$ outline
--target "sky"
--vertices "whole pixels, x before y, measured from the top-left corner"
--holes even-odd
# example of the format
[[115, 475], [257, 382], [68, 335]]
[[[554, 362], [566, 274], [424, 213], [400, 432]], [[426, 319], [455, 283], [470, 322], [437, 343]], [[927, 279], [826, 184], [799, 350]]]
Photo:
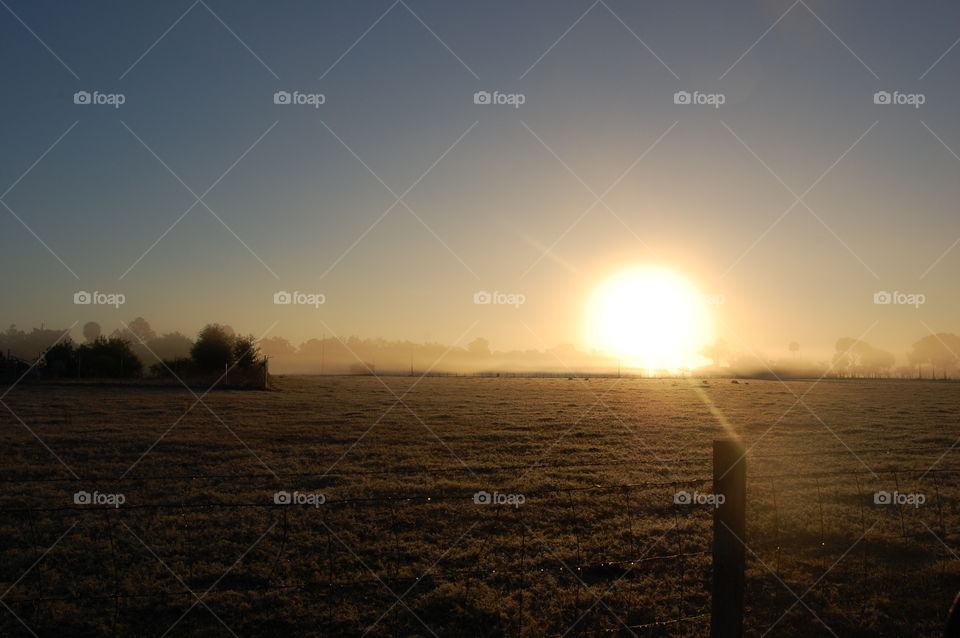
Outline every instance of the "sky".
[[[792, 340], [811, 354], [830, 353], [838, 336], [860, 337], [900, 354], [925, 333], [960, 331], [955, 280], [960, 261], [959, 179], [960, 6], [952, 2], [821, 1], [679, 2], [572, 1], [463, 3], [420, 0], [291, 2], [204, 1], [59, 3], [0, 1], [0, 70], [6, 99], [0, 100], [0, 285], [7, 324], [65, 327], [94, 319], [110, 329], [141, 315], [158, 330], [194, 334], [204, 322], [225, 322], [246, 333], [286, 336], [295, 343], [322, 333], [463, 344], [482, 335], [497, 349], [541, 349], [563, 343], [590, 348], [583, 324], [592, 293], [609, 275], [651, 263], [672, 270], [718, 302], [711, 309], [716, 334], [734, 346], [781, 357]], [[73, 303], [78, 291], [123, 294], [122, 306]], [[878, 290], [923, 295], [923, 305], [873, 303]], [[323, 305], [273, 303], [280, 291], [322, 295]], [[475, 304], [477, 291], [521, 295], [523, 304]], [[876, 92], [886, 91], [903, 104], [875, 104]], [[484, 90], [505, 103], [475, 103]]]

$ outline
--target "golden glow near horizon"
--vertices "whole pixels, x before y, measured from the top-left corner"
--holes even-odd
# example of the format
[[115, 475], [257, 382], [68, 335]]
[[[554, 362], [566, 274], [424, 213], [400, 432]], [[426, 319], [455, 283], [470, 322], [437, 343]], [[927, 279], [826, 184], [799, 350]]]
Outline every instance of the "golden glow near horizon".
[[684, 368], [694, 368], [704, 362], [699, 350], [712, 339], [711, 315], [704, 298], [695, 286], [673, 271], [658, 267], [639, 267], [617, 273], [598, 286], [591, 297], [587, 311], [587, 340], [594, 347], [620, 359], [625, 367], [641, 368], [648, 371], [659, 370], [677, 371]]

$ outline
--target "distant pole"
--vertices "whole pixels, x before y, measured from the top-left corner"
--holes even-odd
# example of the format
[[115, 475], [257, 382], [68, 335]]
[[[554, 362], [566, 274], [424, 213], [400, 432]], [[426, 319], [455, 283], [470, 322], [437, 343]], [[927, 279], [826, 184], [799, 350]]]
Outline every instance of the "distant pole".
[[320, 374], [323, 375], [324, 373], [324, 366], [325, 344], [325, 333], [322, 333], [321, 344], [321, 359]]
[[746, 534], [745, 515], [746, 493], [746, 466], [743, 446], [733, 438], [713, 441], [713, 495], [723, 495], [725, 501], [714, 509], [713, 542], [713, 566], [711, 616], [711, 638], [741, 638], [743, 634], [743, 614], [745, 579], [745, 550]]

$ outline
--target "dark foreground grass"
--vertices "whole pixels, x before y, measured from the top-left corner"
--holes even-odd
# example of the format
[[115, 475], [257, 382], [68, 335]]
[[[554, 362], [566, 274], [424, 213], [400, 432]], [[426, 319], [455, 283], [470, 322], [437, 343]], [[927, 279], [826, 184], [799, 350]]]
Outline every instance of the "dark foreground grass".
[[[17, 387], [3, 400], [11, 409], [0, 414], [0, 635], [263, 636], [482, 636], [707, 635], [709, 621], [711, 507], [674, 504], [675, 492], [709, 493], [711, 440], [736, 433], [748, 446], [747, 635], [794, 636], [936, 636], [960, 579], [956, 461], [960, 388], [954, 384], [906, 382], [775, 382], [590, 379], [280, 378], [273, 392], [212, 391], [199, 402], [183, 388]], [[878, 490], [924, 495], [920, 507], [875, 504]], [[124, 495], [120, 508], [73, 503], [77, 491]], [[276, 505], [273, 496], [279, 491], [326, 497], [323, 505]], [[479, 490], [524, 497], [520, 506], [474, 503]]]

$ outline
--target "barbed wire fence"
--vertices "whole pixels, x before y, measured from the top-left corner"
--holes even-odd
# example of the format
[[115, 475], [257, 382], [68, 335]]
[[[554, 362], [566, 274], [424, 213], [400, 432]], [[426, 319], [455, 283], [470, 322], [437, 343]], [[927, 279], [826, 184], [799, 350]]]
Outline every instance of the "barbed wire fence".
[[[111, 506], [92, 503], [57, 504], [77, 483], [76, 479], [0, 477], [0, 485], [14, 490], [2, 504], [3, 626], [4, 635], [42, 635], [86, 615], [77, 625], [121, 636], [163, 632], [163, 624], [210, 621], [218, 612], [241, 635], [270, 624], [279, 631], [312, 626], [316, 635], [389, 635], [406, 631], [456, 632], [437, 605], [460, 603], [466, 622], [485, 621], [492, 635], [707, 635], [714, 617], [717, 512], [727, 505], [695, 500], [713, 495], [715, 476], [694, 476], [668, 481], [560, 486], [527, 491], [522, 504], [477, 503], [476, 493], [460, 489], [363, 494], [363, 480], [392, 470], [327, 473], [300, 473], [284, 477], [284, 487], [332, 491], [323, 504], [275, 503], [276, 480], [271, 474], [163, 475], [82, 481], [84, 485], [167, 494]], [[765, 621], [749, 601], [788, 581], [794, 565], [802, 565], [811, 576], [838, 572], [844, 561], [854, 566], [848, 575], [862, 596], [844, 612], [866, 614], [871, 585], [902, 565], [894, 550], [924, 557], [912, 570], [929, 569], [924, 594], [938, 611], [931, 624], [942, 623], [960, 582], [949, 540], [957, 538], [956, 481], [960, 468], [914, 468], [898, 466], [874, 472], [868, 468], [750, 473], [746, 481], [745, 562], [748, 627], [763, 633]], [[747, 463], [817, 455], [802, 452], [773, 455], [747, 454]], [[540, 466], [563, 470], [603, 467], [610, 463], [551, 463]], [[527, 466], [495, 466], [472, 469], [479, 475], [512, 472]], [[433, 477], [462, 477], [465, 467], [428, 469]], [[221, 535], [232, 538], [229, 549], [215, 545]], [[179, 486], [185, 493], [179, 500], [168, 495]], [[241, 482], [259, 487], [239, 489]]]

